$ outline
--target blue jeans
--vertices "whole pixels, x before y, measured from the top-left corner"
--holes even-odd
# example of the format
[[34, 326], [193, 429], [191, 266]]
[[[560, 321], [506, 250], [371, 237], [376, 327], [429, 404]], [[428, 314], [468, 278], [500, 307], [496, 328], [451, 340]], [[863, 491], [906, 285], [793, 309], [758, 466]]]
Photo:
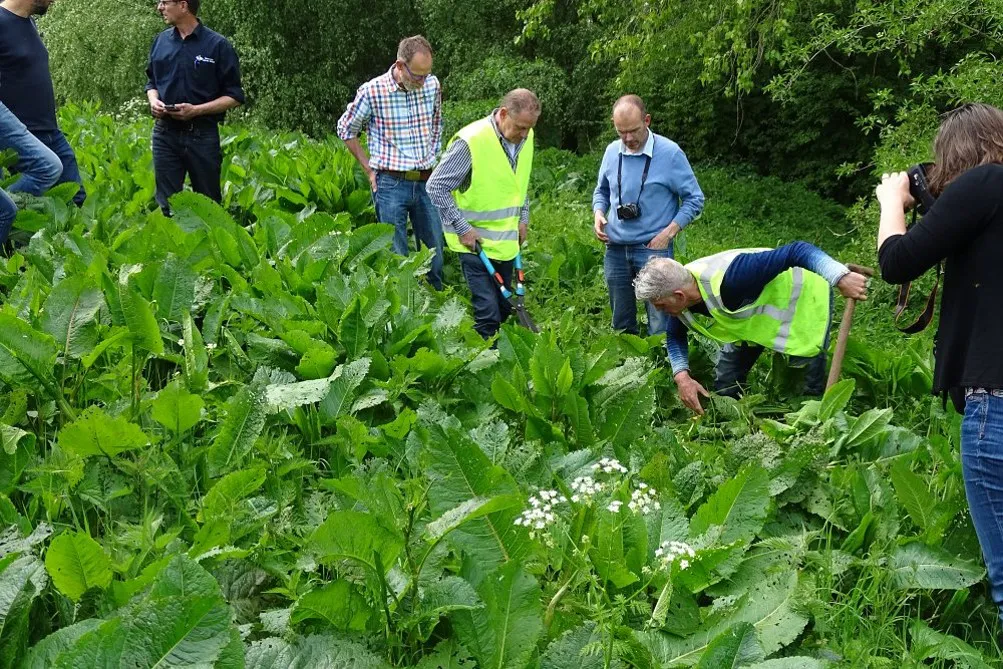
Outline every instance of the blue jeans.
[[[673, 258], [673, 244], [663, 250], [653, 250], [642, 244], [630, 245], [611, 244], [607, 245], [604, 261], [604, 272], [609, 292], [613, 329], [633, 334], [640, 334], [637, 319], [637, 301], [635, 296], [633, 282], [639, 272], [650, 258]], [[652, 335], [664, 333], [667, 326], [667, 316], [653, 307], [649, 301], [645, 303], [648, 321], [647, 334]]]
[[961, 451], [964, 482], [971, 515], [987, 568], [992, 599], [1000, 610], [1000, 616], [1003, 621], [1003, 391], [986, 391], [979, 389], [966, 392], [966, 401], [961, 430]]
[[58, 156], [29, 131], [21, 121], [0, 102], [0, 151], [13, 150], [19, 157], [14, 169], [21, 175], [8, 189], [11, 192], [22, 192], [37, 196], [41, 195], [58, 181], [63, 172], [63, 166]]
[[165, 216], [170, 216], [169, 197], [183, 190], [186, 173], [190, 178], [192, 190], [218, 202], [222, 202], [221, 181], [222, 153], [218, 125], [207, 121], [173, 125], [162, 119], [155, 123], [151, 140], [156, 188], [155, 198]]
[[[475, 329], [484, 339], [488, 339], [496, 334], [500, 328], [501, 323], [505, 321], [512, 312], [512, 307], [508, 300], [503, 297], [495, 278], [489, 274], [479, 256], [472, 253], [460, 253], [459, 257], [462, 270], [471, 292], [475, 323]], [[507, 285], [511, 286], [514, 261], [504, 261], [492, 259], [492, 263]]]
[[74, 151], [60, 130], [47, 133], [36, 133], [35, 136], [50, 150], [58, 157], [62, 166], [62, 171], [55, 185], [72, 182], [81, 185], [72, 201], [78, 206], [82, 205], [86, 197], [86, 192], [82, 184], [82, 180]]
[[426, 192], [426, 183], [422, 181], [409, 181], [385, 172], [377, 172], [377, 190], [373, 195], [374, 203], [378, 220], [395, 226], [393, 245], [394, 252], [400, 255], [407, 256], [409, 252], [409, 243], [407, 231], [407, 222], [410, 217], [418, 251], [423, 247], [436, 250], [428, 275], [428, 282], [437, 290], [442, 290], [443, 248], [444, 244], [442, 226], [437, 210], [432, 204]]

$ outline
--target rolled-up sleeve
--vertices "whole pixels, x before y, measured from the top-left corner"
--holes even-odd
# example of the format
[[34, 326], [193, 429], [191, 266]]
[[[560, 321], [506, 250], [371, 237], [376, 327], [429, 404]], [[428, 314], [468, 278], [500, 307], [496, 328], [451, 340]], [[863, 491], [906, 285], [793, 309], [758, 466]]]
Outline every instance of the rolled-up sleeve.
[[673, 158], [673, 164], [670, 171], [672, 183], [671, 188], [679, 196], [680, 206], [674, 220], [682, 229], [701, 214], [704, 206], [705, 198], [690, 164], [683, 151], [679, 150]]
[[[426, 192], [431, 202], [437, 209], [445, 227], [452, 227], [456, 234], [461, 235], [469, 231], [472, 227], [462, 214], [451, 192], [460, 188], [470, 176], [472, 168], [472, 157], [468, 146], [462, 139], [455, 139], [450, 145], [439, 164], [433, 171], [426, 185]], [[524, 209], [528, 220], [528, 199]]]
[[220, 80], [221, 96], [228, 96], [242, 104], [245, 102], [245, 95], [242, 86], [238, 56], [234, 48], [228, 41], [224, 40], [220, 49]]
[[344, 141], [357, 138], [368, 125], [372, 117], [373, 112], [367, 85], [363, 85], [358, 89], [355, 99], [348, 106], [346, 110], [339, 120], [337, 126], [337, 135]]

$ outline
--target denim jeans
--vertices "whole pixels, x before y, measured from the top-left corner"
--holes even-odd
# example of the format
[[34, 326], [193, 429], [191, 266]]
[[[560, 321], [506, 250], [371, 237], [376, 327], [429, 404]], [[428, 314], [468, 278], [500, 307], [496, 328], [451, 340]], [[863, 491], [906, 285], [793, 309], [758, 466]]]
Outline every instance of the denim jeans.
[[62, 166], [62, 171], [55, 185], [72, 182], [81, 185], [74, 197], [73, 201], [77, 206], [81, 206], [85, 200], [86, 195], [75, 154], [61, 130], [47, 133], [39, 133], [35, 135], [42, 143], [58, 157]]
[[222, 154], [218, 125], [213, 122], [197, 122], [180, 125], [169, 125], [165, 120], [158, 120], [155, 124], [152, 137], [152, 147], [156, 189], [155, 198], [165, 216], [170, 216], [169, 197], [184, 190], [185, 175], [189, 176], [193, 191], [218, 202], [222, 201], [221, 183]]
[[[475, 323], [475, 330], [486, 340], [498, 333], [501, 323], [508, 318], [512, 311], [511, 304], [502, 295], [495, 279], [487, 270], [479, 256], [472, 253], [460, 253], [459, 257], [462, 270], [471, 292]], [[511, 286], [514, 261], [503, 261], [492, 259], [492, 263], [507, 285]]]
[[966, 401], [961, 430], [961, 451], [964, 482], [971, 515], [987, 568], [991, 594], [1003, 621], [1003, 391], [996, 390], [970, 389], [966, 393]]
[[[673, 258], [672, 244], [665, 250], [653, 250], [642, 244], [630, 245], [611, 244], [607, 245], [604, 261], [604, 272], [609, 292], [613, 329], [633, 334], [639, 334], [639, 327], [637, 321], [637, 301], [635, 296], [633, 282], [639, 272], [650, 258]], [[667, 316], [647, 302], [645, 304], [648, 320], [647, 334], [651, 335], [664, 333], [667, 326]]]
[[59, 157], [28, 130], [22, 122], [0, 102], [0, 151], [13, 150], [19, 157], [14, 169], [21, 175], [8, 189], [10, 193], [21, 192], [36, 196], [41, 195], [58, 181], [63, 172], [63, 166]]
[[414, 233], [416, 249], [420, 250], [422, 246], [435, 250], [428, 276], [429, 283], [437, 290], [442, 290], [443, 248], [444, 244], [442, 226], [437, 210], [432, 204], [426, 192], [426, 183], [422, 181], [409, 181], [385, 172], [377, 172], [377, 190], [373, 195], [374, 203], [378, 220], [395, 226], [393, 245], [394, 252], [400, 255], [407, 256], [409, 252], [409, 241], [407, 231], [407, 225], [409, 216]]

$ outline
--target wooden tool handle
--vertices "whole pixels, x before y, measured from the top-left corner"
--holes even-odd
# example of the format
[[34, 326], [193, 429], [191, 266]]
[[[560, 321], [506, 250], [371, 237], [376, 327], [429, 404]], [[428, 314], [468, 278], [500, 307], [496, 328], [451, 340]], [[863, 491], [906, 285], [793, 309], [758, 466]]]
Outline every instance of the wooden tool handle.
[[851, 263], [847, 264], [847, 266], [850, 271], [869, 277], [873, 277], [875, 274], [875, 270], [869, 267], [859, 265]]

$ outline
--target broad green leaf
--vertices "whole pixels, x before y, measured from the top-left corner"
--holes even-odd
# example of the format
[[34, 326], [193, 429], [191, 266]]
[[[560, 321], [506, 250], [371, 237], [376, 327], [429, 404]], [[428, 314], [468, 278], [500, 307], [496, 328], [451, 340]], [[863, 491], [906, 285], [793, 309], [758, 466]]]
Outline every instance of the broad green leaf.
[[790, 657], [773, 659], [747, 666], [746, 669], [825, 669], [830, 665], [820, 660], [809, 657], [798, 656], [796, 657]]
[[[453, 418], [444, 418], [442, 425], [434, 424], [419, 429], [420, 438], [424, 444], [425, 471], [432, 484], [429, 490], [432, 514], [442, 515], [472, 499], [518, 493], [518, 486], [505, 469], [491, 463], [485, 454]], [[472, 520], [452, 532], [448, 540], [465, 551], [472, 561], [486, 572], [510, 560], [518, 560], [529, 552], [530, 544], [525, 529], [515, 525], [514, 520], [520, 515], [517, 509], [509, 508]]]
[[182, 315], [182, 331], [184, 343], [184, 370], [189, 389], [196, 392], [204, 390], [208, 381], [208, 369], [209, 359], [207, 350], [200, 331], [196, 326], [189, 311], [185, 311]]
[[910, 655], [916, 660], [924, 664], [926, 660], [940, 659], [954, 661], [956, 667], [967, 667], [967, 669], [990, 669], [991, 666], [980, 651], [956, 637], [933, 630], [927, 623], [921, 620], [914, 620], [911, 629], [911, 635], [912, 643]]
[[253, 469], [236, 471], [226, 475], [216, 482], [202, 501], [202, 509], [199, 515], [199, 521], [215, 519], [232, 520], [237, 506], [242, 500], [256, 492], [264, 483], [266, 476], [265, 467], [258, 467]]
[[127, 327], [132, 344], [137, 348], [155, 355], [162, 355], [164, 351], [163, 342], [156, 318], [150, 303], [131, 286], [127, 268], [123, 267], [118, 284], [118, 299], [121, 306], [123, 318]]
[[47, 580], [42, 563], [34, 556], [29, 554], [23, 556], [11, 555], [0, 560], [0, 666], [11, 667], [22, 658], [27, 645], [29, 630], [29, 617], [34, 600], [46, 588]]
[[104, 455], [108, 457], [113, 457], [123, 452], [149, 446], [150, 440], [140, 427], [120, 416], [111, 417], [102, 409], [96, 406], [91, 406], [82, 413], [78, 419], [62, 428], [58, 434], [58, 442], [61, 449], [68, 454], [86, 458], [87, 457]]
[[264, 427], [266, 416], [263, 392], [258, 386], [244, 386], [227, 404], [226, 416], [208, 452], [208, 464], [211, 476], [217, 477], [240, 466], [243, 459], [251, 450]]
[[763, 660], [765, 656], [758, 640], [755, 627], [747, 622], [740, 622], [718, 635], [709, 645], [701, 657], [696, 669], [730, 669], [745, 666], [751, 663]]
[[525, 398], [521, 392], [507, 379], [497, 373], [492, 381], [491, 388], [492, 395], [497, 403], [505, 408], [520, 414], [524, 409], [526, 402]]
[[844, 450], [862, 447], [877, 439], [887, 428], [892, 416], [892, 409], [871, 409], [860, 415], [840, 441], [841, 447]]
[[53, 372], [56, 364], [57, 346], [55, 339], [46, 333], [40, 332], [21, 319], [7, 314], [0, 314], [0, 378], [11, 385], [21, 385], [36, 389], [40, 383], [44, 385], [54, 383]]
[[692, 537], [699, 537], [713, 526], [720, 526], [724, 529], [719, 540], [721, 544], [751, 540], [761, 529], [766, 519], [770, 503], [768, 474], [760, 466], [751, 466], [745, 468], [734, 478], [724, 483], [697, 511], [691, 520], [690, 531]]
[[152, 599], [163, 598], [220, 597], [221, 593], [219, 585], [213, 576], [195, 561], [182, 553], [173, 557], [159, 572], [149, 594]]
[[44, 303], [40, 316], [40, 323], [42, 330], [53, 336], [66, 356], [79, 359], [92, 351], [99, 341], [96, 320], [97, 314], [105, 304], [103, 292], [92, 281], [81, 275], [67, 277], [55, 286]]
[[615, 447], [627, 447], [648, 428], [654, 408], [654, 387], [648, 378], [642, 377], [641, 383], [629, 382], [608, 387], [596, 395], [595, 404], [598, 404], [601, 418], [597, 421], [600, 437], [609, 440]]
[[350, 413], [350, 409], [356, 397], [356, 391], [365, 379], [371, 363], [370, 358], [362, 358], [338, 367], [330, 378], [329, 390], [319, 406], [319, 411], [325, 424], [329, 425], [335, 423], [338, 417]]
[[844, 409], [853, 395], [855, 388], [855, 380], [851, 379], [846, 379], [835, 384], [825, 392], [821, 404], [818, 417], [820, 422], [824, 422], [833, 417], [840, 411]]
[[375, 554], [378, 553], [386, 570], [392, 567], [403, 547], [403, 537], [395, 531], [387, 528], [375, 515], [356, 511], [332, 511], [326, 520], [310, 537], [309, 544], [320, 559], [328, 561], [346, 559], [354, 560], [369, 568], [375, 573], [377, 569]]
[[503, 565], [483, 580], [478, 590], [485, 608], [455, 612], [451, 617], [457, 638], [478, 660], [479, 666], [501, 669], [523, 669], [532, 655], [543, 631], [541, 591], [535, 579], [523, 570], [519, 564], [513, 561]]
[[587, 621], [584, 625], [568, 631], [551, 643], [541, 657], [540, 669], [604, 669], [604, 659], [602, 655], [597, 653], [585, 653], [586, 648], [597, 642], [601, 642], [601, 637], [596, 631], [596, 625], [594, 621]]
[[106, 335], [94, 349], [82, 357], [81, 361], [85, 369], [90, 369], [105, 352], [119, 346], [124, 346], [128, 343], [130, 335], [127, 329], [117, 325], [111, 332]]
[[65, 651], [73, 647], [82, 636], [92, 631], [104, 623], [103, 620], [91, 618], [60, 629], [44, 638], [33, 647], [21, 665], [21, 669], [50, 669], [57, 665], [57, 658]]
[[196, 425], [201, 419], [204, 402], [201, 397], [191, 394], [183, 386], [180, 380], [176, 379], [158, 393], [152, 404], [152, 417], [162, 426], [176, 434], [183, 434]]
[[905, 508], [916, 525], [923, 530], [929, 529], [935, 520], [937, 507], [937, 501], [922, 478], [911, 471], [907, 462], [899, 459], [890, 469], [890, 477], [898, 499]]
[[270, 638], [251, 643], [246, 653], [246, 669], [390, 669], [390, 665], [359, 643], [326, 635], [315, 635], [307, 637], [299, 637], [289, 640], [278, 638]]
[[904, 589], [912, 588], [957, 590], [966, 588], [980, 581], [986, 572], [981, 563], [960, 559], [942, 549], [916, 542], [897, 547], [888, 559], [888, 567], [897, 587]]
[[23, 443], [27, 449], [33, 448], [36, 440], [35, 434], [27, 432], [19, 428], [4, 424], [0, 424], [0, 447], [7, 455], [14, 455], [18, 448]]
[[637, 581], [638, 577], [627, 568], [625, 556], [624, 541], [624, 529], [618, 514], [614, 514], [604, 510], [599, 512], [599, 520], [593, 543], [589, 551], [589, 557], [598, 575], [602, 578], [611, 582], [618, 588], [623, 588]]
[[429, 583], [422, 583], [419, 587], [420, 604], [416, 618], [437, 618], [452, 611], [473, 609], [481, 607], [483, 603], [471, 584], [463, 578], [456, 576], [445, 576]]
[[363, 315], [361, 298], [356, 295], [345, 310], [340, 320], [338, 334], [338, 340], [345, 349], [349, 360], [355, 360], [368, 350], [369, 336], [369, 331]]
[[312, 380], [324, 378], [330, 376], [335, 368], [338, 355], [332, 346], [325, 343], [317, 343], [304, 354], [296, 368], [297, 375], [305, 379]]
[[170, 253], [159, 269], [153, 292], [153, 300], [156, 304], [158, 318], [180, 323], [185, 313], [189, 313], [193, 306], [195, 298], [195, 285], [198, 277], [185, 261]]
[[168, 596], [145, 601], [132, 612], [124, 624], [125, 642], [120, 661], [120, 666], [139, 667], [172, 667], [209, 666], [222, 668], [223, 663], [217, 661], [230, 642], [231, 612], [220, 596]]
[[92, 588], [105, 588], [112, 582], [111, 562], [98, 543], [87, 534], [80, 532], [61, 534], [53, 540], [46, 553], [45, 567], [57, 589], [73, 601], [78, 602], [85, 592]]
[[267, 413], [272, 414], [294, 409], [300, 406], [321, 402], [329, 393], [332, 381], [340, 376], [340, 371], [328, 378], [292, 383], [268, 385], [265, 389], [265, 404]]
[[571, 393], [565, 396], [564, 405], [564, 412], [568, 417], [578, 445], [585, 447], [591, 446], [595, 441], [594, 430], [591, 419], [589, 405], [586, 399], [575, 393]]
[[466, 501], [444, 513], [426, 526], [425, 532], [429, 539], [434, 540], [439, 539], [468, 521], [476, 519], [495, 512], [515, 507], [521, 505], [521, 499], [517, 494], [496, 496], [492, 498], [477, 497]]
[[365, 597], [348, 582], [343, 580], [337, 580], [320, 588], [310, 591], [299, 598], [293, 608], [290, 620], [294, 624], [311, 619], [322, 620], [332, 627], [339, 630], [365, 631], [367, 623], [373, 612], [369, 606]]
[[348, 251], [343, 261], [343, 268], [353, 269], [370, 257], [382, 249], [389, 250], [395, 231], [394, 226], [382, 223], [366, 224], [354, 229], [352, 232]]

